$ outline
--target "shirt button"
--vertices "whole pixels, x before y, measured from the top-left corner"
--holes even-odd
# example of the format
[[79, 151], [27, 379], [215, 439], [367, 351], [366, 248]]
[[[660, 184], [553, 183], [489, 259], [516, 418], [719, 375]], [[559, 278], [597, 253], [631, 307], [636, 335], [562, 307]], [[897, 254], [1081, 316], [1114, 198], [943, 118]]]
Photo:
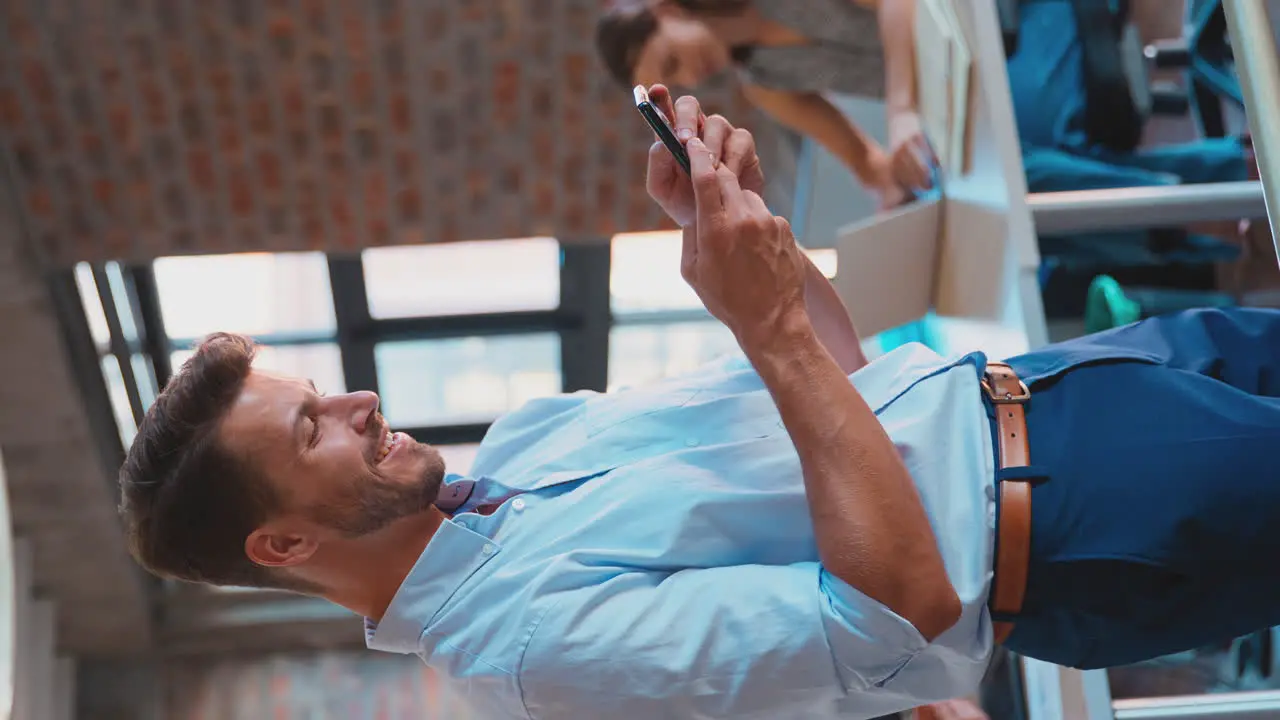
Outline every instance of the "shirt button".
[[690, 438], [685, 441], [685, 445], [690, 448], [698, 446], [699, 442], [697, 438]]
[[525, 501], [521, 498], [517, 498], [512, 501], [512, 509], [517, 512], [521, 512], [525, 509], [526, 505]]
[[481, 550], [482, 554], [486, 556], [490, 556], [496, 552], [496, 547], [492, 544], [485, 544]]

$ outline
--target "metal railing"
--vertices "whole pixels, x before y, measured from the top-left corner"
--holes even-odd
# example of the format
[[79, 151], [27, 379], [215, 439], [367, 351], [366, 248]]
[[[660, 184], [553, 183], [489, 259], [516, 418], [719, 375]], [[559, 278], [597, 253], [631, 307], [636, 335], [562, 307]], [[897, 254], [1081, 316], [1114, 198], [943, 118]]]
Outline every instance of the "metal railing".
[[1280, 62], [1273, 26], [1264, 0], [1223, 0], [1235, 60], [1260, 172], [1274, 243], [1280, 256], [1280, 237], [1277, 233], [1276, 213], [1280, 211]]
[[1037, 193], [1027, 195], [1027, 202], [1033, 216], [1037, 233], [1044, 234], [1180, 226], [1198, 222], [1266, 217], [1267, 211], [1262, 184], [1254, 181], [1237, 182]]
[[1255, 692], [1226, 693], [1181, 697], [1120, 700], [1113, 702], [1115, 720], [1242, 720], [1273, 720], [1280, 716], [1280, 691], [1259, 691]]

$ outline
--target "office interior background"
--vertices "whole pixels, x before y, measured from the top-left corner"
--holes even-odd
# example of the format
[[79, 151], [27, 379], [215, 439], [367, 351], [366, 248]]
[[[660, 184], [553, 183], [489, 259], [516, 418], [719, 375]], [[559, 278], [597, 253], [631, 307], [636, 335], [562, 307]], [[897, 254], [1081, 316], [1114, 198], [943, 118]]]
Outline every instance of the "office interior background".
[[[114, 474], [146, 408], [203, 335], [219, 329], [249, 333], [265, 346], [259, 366], [310, 376], [324, 391], [377, 390], [391, 424], [441, 448], [452, 470], [464, 472], [492, 420], [532, 398], [584, 389], [604, 391], [682, 373], [735, 348], [734, 338], [704, 310], [679, 275], [680, 240], [643, 190], [650, 135], [625, 93], [601, 69], [592, 40], [600, 0], [260, 0], [0, 0], [0, 477], [7, 492], [8, 530], [0, 534], [9, 622], [0, 623], [0, 648], [15, 647], [13, 682], [5, 687], [17, 718], [467, 718], [467, 712], [416, 658], [366, 653], [360, 620], [322, 601], [272, 591], [193, 587], [149, 578], [129, 559], [117, 514]], [[790, 219], [811, 256], [828, 276], [840, 278], [842, 229], [874, 218], [875, 202], [833, 157], [753, 110], [728, 77], [698, 91], [705, 104], [755, 131], [768, 176], [767, 201]], [[1152, 146], [1244, 131], [1242, 102], [1196, 72], [1203, 2], [1132, 0], [1136, 80], [1155, 95], [1143, 142]], [[1086, 323], [1081, 277], [1036, 285], [1068, 299], [1029, 298], [1014, 276], [1029, 264], [1011, 259], [1000, 306], [981, 322], [938, 314], [868, 339], [873, 353], [907, 338], [953, 346], [968, 341], [1013, 346], [1080, 334]], [[1113, 699], [1280, 689], [1272, 637], [1264, 632], [1235, 644], [1110, 672]], [[1125, 284], [1167, 291], [1143, 296], [1221, 302], [1223, 276], [1239, 268], [1213, 257], [1134, 268], [1091, 268], [1085, 281], [1109, 271]], [[979, 38], [999, 37], [997, 1], [964, 0]], [[884, 140], [883, 104], [839, 97], [839, 105]], [[1249, 287], [1248, 302], [1269, 305], [1279, 289], [1272, 257]], [[1008, 113], [1007, 86], [986, 82], [984, 108]], [[1004, 53], [991, 46], [974, 60], [998, 81]], [[1005, 210], [1035, 220], [1035, 200], [1017, 197]], [[1025, 182], [1002, 176], [998, 191], [1025, 195]], [[1241, 202], [1262, 208], [1258, 188]], [[1036, 720], [1021, 698], [1017, 716]]]

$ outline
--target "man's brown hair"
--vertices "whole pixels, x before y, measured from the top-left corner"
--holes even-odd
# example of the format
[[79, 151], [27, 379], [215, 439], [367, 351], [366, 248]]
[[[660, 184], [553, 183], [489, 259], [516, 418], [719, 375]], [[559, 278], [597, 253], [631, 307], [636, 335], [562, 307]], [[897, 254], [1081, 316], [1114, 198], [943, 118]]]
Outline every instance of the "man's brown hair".
[[133, 556], [148, 570], [163, 577], [213, 584], [261, 587], [287, 587], [286, 579], [252, 562], [245, 554], [245, 538], [265, 521], [276, 506], [276, 497], [266, 481], [247, 459], [233, 454], [219, 440], [219, 427], [245, 384], [256, 350], [253, 340], [239, 335], [219, 332], [205, 339], [163, 390], [145, 416], [120, 471], [121, 511]]

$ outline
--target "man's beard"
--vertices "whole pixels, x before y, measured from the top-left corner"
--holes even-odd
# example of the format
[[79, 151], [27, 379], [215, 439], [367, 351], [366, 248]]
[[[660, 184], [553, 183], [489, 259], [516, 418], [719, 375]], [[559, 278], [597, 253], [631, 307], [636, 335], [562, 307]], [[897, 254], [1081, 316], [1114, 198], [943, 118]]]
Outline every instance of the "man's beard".
[[444, 466], [439, 456], [433, 454], [417, 479], [411, 483], [390, 479], [374, 470], [341, 500], [315, 509], [314, 516], [316, 521], [352, 537], [363, 536], [380, 530], [397, 520], [423, 512], [433, 506], [437, 498], [444, 479]]

